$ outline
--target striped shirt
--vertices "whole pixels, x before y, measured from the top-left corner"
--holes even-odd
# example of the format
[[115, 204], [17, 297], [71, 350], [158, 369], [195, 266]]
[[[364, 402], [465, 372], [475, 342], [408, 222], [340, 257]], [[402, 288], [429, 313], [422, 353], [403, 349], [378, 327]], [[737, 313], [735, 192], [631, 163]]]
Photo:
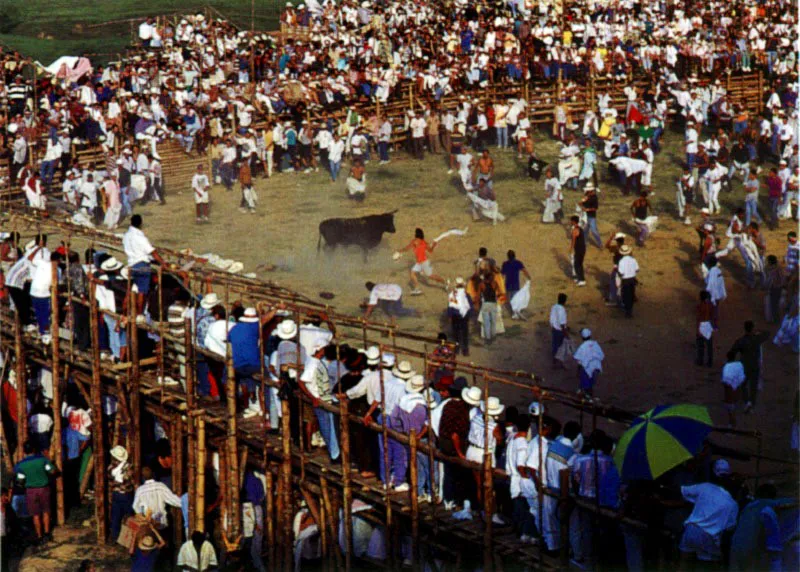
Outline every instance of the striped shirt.
[[800, 258], [800, 243], [794, 242], [796, 243], [788, 243], [787, 250], [785, 258], [786, 266], [787, 273], [790, 274], [796, 271], [798, 267], [798, 261]]
[[578, 496], [585, 498], [594, 499], [599, 491], [600, 505], [614, 508], [619, 505], [619, 496], [620, 478], [612, 457], [597, 451], [597, 474], [599, 481], [595, 486], [595, 451], [590, 451], [589, 453], [575, 457], [572, 469], [572, 477], [578, 486]]
[[29, 90], [28, 86], [22, 83], [18, 84], [15, 83], [9, 87], [7, 92], [8, 96], [8, 99], [15, 102], [22, 101], [26, 98]]
[[167, 524], [166, 504], [177, 508], [181, 508], [181, 499], [174, 493], [163, 483], [150, 479], [136, 489], [132, 507], [135, 513], [140, 514], [146, 514], [149, 509], [153, 519], [159, 527], [164, 528]]

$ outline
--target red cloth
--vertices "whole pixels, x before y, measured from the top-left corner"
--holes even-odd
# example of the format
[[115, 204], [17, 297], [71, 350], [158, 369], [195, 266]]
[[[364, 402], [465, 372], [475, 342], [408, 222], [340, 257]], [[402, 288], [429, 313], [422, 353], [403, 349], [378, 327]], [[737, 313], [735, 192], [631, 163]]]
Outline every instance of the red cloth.
[[627, 120], [628, 123], [635, 122], [638, 124], [642, 124], [644, 120], [644, 117], [638, 109], [638, 108], [632, 105], [628, 113]]
[[9, 382], [5, 381], [2, 385], [2, 390], [3, 398], [7, 412], [11, 419], [16, 423], [18, 422], [17, 399], [17, 391]]

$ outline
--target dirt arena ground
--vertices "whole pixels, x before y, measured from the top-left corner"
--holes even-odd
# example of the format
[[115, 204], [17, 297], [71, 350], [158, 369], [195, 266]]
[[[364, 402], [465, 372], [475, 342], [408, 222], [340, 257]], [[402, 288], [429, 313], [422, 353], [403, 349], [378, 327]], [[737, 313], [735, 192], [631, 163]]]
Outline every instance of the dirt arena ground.
[[[245, 273], [262, 264], [274, 264], [279, 269], [258, 275], [314, 296], [325, 289], [337, 294], [332, 302], [339, 311], [356, 314], [366, 293], [364, 281], [396, 282], [406, 287], [411, 254], [393, 262], [391, 252], [406, 245], [419, 225], [430, 239], [449, 228], [469, 226], [467, 237], [445, 239], [431, 257], [435, 270], [445, 277], [468, 276], [480, 245], [501, 263], [512, 248], [534, 278], [527, 322], [506, 320], [507, 332], [490, 348], [483, 347], [473, 328], [471, 357], [477, 362], [506, 369], [524, 369], [544, 376], [548, 385], [569, 389], [578, 387], [573, 362], [565, 372], [550, 369], [548, 312], [560, 291], [568, 293], [568, 319], [573, 332], [589, 326], [606, 353], [605, 368], [595, 394], [603, 401], [639, 412], [661, 403], [688, 402], [707, 404], [717, 425], [726, 424], [719, 375], [728, 348], [741, 333], [743, 320], [750, 319], [774, 333], [778, 325], [764, 324], [763, 290], [749, 291], [744, 281], [744, 263], [736, 252], [722, 262], [729, 298], [722, 304], [720, 329], [715, 336], [715, 367], [694, 366], [695, 304], [702, 285], [698, 265], [696, 232], [676, 219], [675, 186], [682, 158], [680, 134], [668, 134], [665, 149], [655, 158], [653, 206], [660, 217], [659, 227], [645, 247], [634, 249], [641, 268], [635, 317], [631, 321], [602, 302], [612, 261], [608, 252], [589, 246], [586, 261], [587, 287], [577, 288], [569, 277], [568, 238], [565, 226], [541, 224], [543, 185], [525, 177], [526, 163], [510, 151], [491, 151], [496, 161], [496, 192], [507, 221], [494, 227], [486, 221], [474, 223], [456, 175], [448, 175], [444, 156], [427, 156], [423, 162], [412, 161], [401, 151], [390, 165], [368, 164], [367, 199], [360, 205], [346, 199], [344, 175], [333, 185], [326, 173], [289, 173], [256, 182], [260, 198], [257, 214], [240, 214], [238, 185], [229, 194], [219, 185], [212, 190], [211, 224], [195, 224], [191, 192], [167, 189], [167, 206], [149, 205], [141, 208], [147, 232], [153, 241], [174, 248], [191, 247], [195, 253], [213, 252], [245, 262]], [[797, 355], [768, 343], [764, 345], [764, 387], [753, 415], [739, 415], [739, 428], [763, 431], [765, 455], [788, 457], [792, 407], [798, 379]], [[331, 254], [317, 253], [318, 225], [324, 218], [357, 216], [396, 210], [397, 234], [387, 235], [365, 264], [358, 249], [341, 249]], [[404, 329], [435, 334], [445, 323], [446, 296], [441, 288], [430, 286], [419, 297], [404, 296], [405, 304], [420, 311], [422, 317], [401, 319]], [[599, 226], [604, 239], [617, 230], [633, 234], [629, 206], [632, 198], [624, 197], [606, 180], [601, 180]], [[722, 196], [723, 214], [716, 219], [724, 228], [733, 208], [743, 205], [743, 188], [737, 179], [731, 192]], [[778, 231], [766, 231], [769, 252], [783, 258], [786, 234], [795, 224], [784, 222]], [[551, 162], [557, 155], [557, 145], [543, 133], [536, 138], [539, 157]], [[722, 436], [717, 441], [755, 451], [755, 440]], [[510, 405], [526, 406], [529, 396], [505, 394], [504, 401]], [[565, 212], [570, 215], [580, 194], [565, 191]]]

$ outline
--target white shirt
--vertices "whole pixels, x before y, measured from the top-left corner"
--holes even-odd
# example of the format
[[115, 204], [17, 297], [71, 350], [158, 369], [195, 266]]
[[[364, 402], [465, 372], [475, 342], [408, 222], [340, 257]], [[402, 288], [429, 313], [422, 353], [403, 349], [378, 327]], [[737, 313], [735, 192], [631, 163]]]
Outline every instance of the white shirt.
[[208, 175], [197, 173], [193, 176], [192, 183], [192, 187], [194, 191], [194, 198], [196, 203], [207, 202], [209, 197], [208, 190], [210, 185]]
[[418, 117], [414, 117], [410, 122], [410, 126], [412, 133], [412, 138], [420, 138], [424, 137], [424, 134], [427, 123], [424, 118]]
[[336, 163], [341, 161], [345, 146], [344, 141], [340, 140], [334, 140], [330, 143], [329, 148], [329, 161]]
[[690, 128], [685, 132], [686, 152], [689, 153], [698, 153], [698, 133], [694, 128]]
[[618, 264], [618, 273], [622, 279], [629, 279], [635, 277], [639, 270], [638, 263], [632, 256], [629, 255], [622, 257]]
[[718, 537], [726, 530], [733, 528], [736, 524], [738, 513], [738, 504], [724, 488], [711, 483], [702, 483], [695, 485], [681, 487], [681, 492], [685, 500], [694, 504], [694, 509], [683, 525], [694, 524], [713, 537]]
[[146, 514], [148, 508], [151, 512], [151, 516], [158, 525], [167, 526], [166, 504], [177, 508], [181, 508], [181, 499], [164, 484], [153, 479], [150, 479], [136, 489], [132, 507], [135, 513], [140, 514]]
[[30, 296], [38, 298], [50, 298], [52, 282], [52, 267], [49, 252], [44, 256], [36, 256], [31, 263], [31, 277]]
[[139, 27], [139, 36], [141, 40], [150, 40], [153, 35], [153, 27], [147, 22], [143, 22]]
[[149, 262], [151, 253], [155, 250], [148, 239], [140, 229], [130, 226], [123, 237], [123, 246], [125, 253], [128, 258], [128, 266], [131, 267], [141, 262]]
[[552, 329], [558, 330], [562, 330], [567, 324], [567, 317], [566, 310], [564, 306], [560, 304], [554, 304], [551, 308], [549, 321]]
[[[547, 475], [545, 469], [545, 465], [549, 443], [547, 439], [537, 434], [528, 444], [526, 453], [525, 466], [536, 471], [539, 478], [544, 486], [547, 487]], [[533, 479], [523, 479], [521, 483], [522, 494], [529, 498], [535, 497], [538, 493], [535, 485]], [[537, 433], [538, 429], [534, 428]]]
[[505, 469], [510, 478], [510, 494], [511, 498], [515, 498], [521, 495], [521, 484], [522, 478], [518, 470], [518, 466], [524, 466], [527, 454], [528, 443], [526, 437], [515, 437], [507, 444], [506, 455], [506, 465]]
[[226, 356], [226, 349], [227, 333], [232, 327], [227, 320], [221, 319], [212, 323], [208, 328], [204, 342], [205, 347], [207, 350], [222, 356]]
[[380, 300], [395, 301], [400, 300], [402, 293], [402, 287], [396, 284], [376, 284], [371, 291], [369, 301], [369, 305], [372, 306], [376, 305]]
[[86, 181], [81, 184], [79, 190], [81, 206], [85, 208], [94, 209], [97, 205], [97, 185], [92, 181]]

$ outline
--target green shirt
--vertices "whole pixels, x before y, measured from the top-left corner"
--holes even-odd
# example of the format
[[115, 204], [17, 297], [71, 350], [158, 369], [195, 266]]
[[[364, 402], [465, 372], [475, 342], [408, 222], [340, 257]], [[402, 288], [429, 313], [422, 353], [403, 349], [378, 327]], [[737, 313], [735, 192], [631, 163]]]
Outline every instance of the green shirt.
[[26, 478], [25, 485], [26, 488], [34, 488], [45, 487], [49, 485], [50, 479], [46, 467], [51, 465], [49, 459], [41, 455], [32, 455], [25, 458], [17, 464], [14, 470], [15, 472], [24, 474]]

